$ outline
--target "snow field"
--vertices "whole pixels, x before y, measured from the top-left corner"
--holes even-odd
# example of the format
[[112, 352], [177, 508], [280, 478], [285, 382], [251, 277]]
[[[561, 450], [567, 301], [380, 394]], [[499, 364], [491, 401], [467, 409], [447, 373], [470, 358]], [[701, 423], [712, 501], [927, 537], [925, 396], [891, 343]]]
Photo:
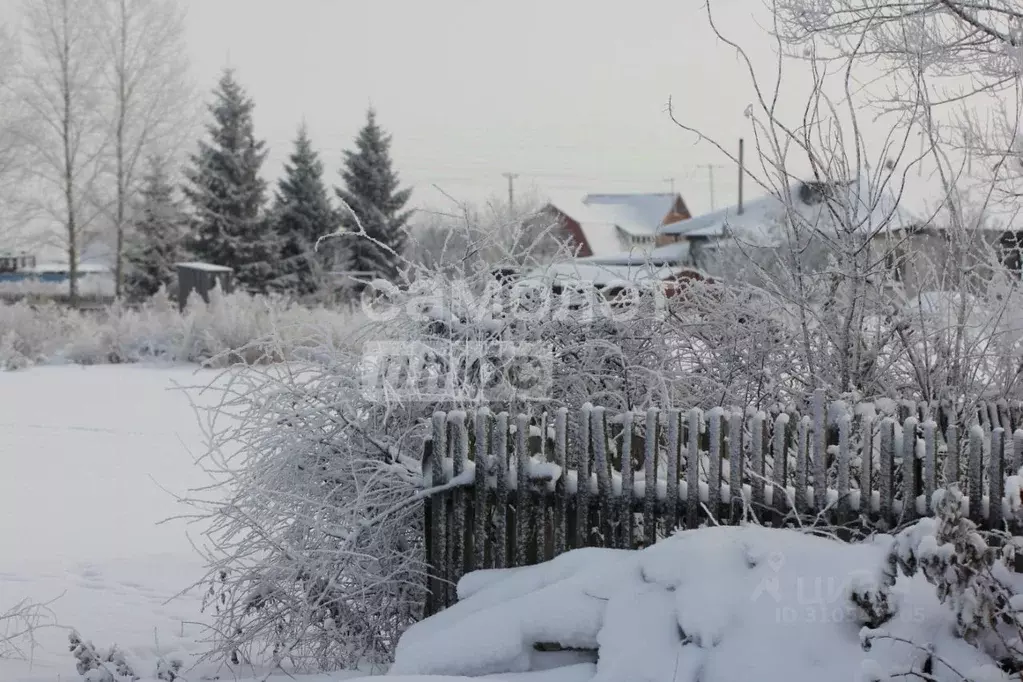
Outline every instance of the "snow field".
[[[185, 531], [197, 537], [199, 529], [177, 522], [158, 525], [164, 519], [186, 511], [173, 497], [209, 480], [193, 461], [202, 451], [202, 431], [187, 398], [175, 385], [196, 386], [213, 382], [218, 373], [187, 367], [116, 366], [44, 367], [0, 374], [0, 612], [25, 599], [48, 603], [57, 626], [40, 630], [29, 660], [0, 659], [0, 679], [9, 682], [78, 678], [67, 644], [68, 628], [74, 628], [101, 649], [116, 643], [144, 675], [151, 675], [159, 655], [180, 655], [187, 663], [202, 650], [201, 596], [195, 589], [173, 598], [203, 575], [202, 564]], [[191, 391], [198, 404], [215, 397]]]

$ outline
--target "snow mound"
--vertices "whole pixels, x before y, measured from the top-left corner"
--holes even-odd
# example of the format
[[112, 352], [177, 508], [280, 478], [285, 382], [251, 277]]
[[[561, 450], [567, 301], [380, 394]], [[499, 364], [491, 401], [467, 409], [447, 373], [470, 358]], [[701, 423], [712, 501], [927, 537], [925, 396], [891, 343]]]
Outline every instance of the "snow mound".
[[[988, 656], [954, 636], [952, 612], [939, 604], [932, 587], [921, 578], [900, 577], [886, 599], [895, 614], [877, 630], [865, 629], [870, 620], [851, 601], [854, 593], [861, 605], [882, 588], [882, 570], [893, 538], [885, 535], [863, 544], [847, 544], [798, 532], [749, 526], [710, 528], [683, 532], [642, 551], [581, 549], [537, 566], [468, 574], [458, 585], [459, 603], [409, 629], [399, 643], [390, 675], [499, 676], [540, 670], [550, 680], [588, 679], [601, 682], [681, 681], [722, 682], [769, 677], [790, 682], [818, 682], [823, 679], [882, 679], [920, 669], [931, 650], [934, 680], [960, 680], [946, 665], [968, 672], [994, 663]], [[877, 635], [866, 652], [861, 642], [861, 632]]]

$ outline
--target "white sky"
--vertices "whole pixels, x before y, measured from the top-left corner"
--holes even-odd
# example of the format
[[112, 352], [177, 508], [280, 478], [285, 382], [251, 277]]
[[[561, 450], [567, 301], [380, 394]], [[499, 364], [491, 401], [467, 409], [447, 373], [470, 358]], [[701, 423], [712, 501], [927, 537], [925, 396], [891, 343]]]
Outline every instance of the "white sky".
[[[393, 138], [392, 155], [402, 180], [414, 187], [412, 207], [453, 210], [451, 202], [434, 184], [461, 202], [507, 197], [506, 172], [517, 173], [515, 195], [605, 192], [660, 192], [675, 186], [695, 214], [712, 208], [709, 164], [713, 164], [715, 207], [736, 203], [738, 170], [718, 149], [674, 125], [666, 110], [671, 97], [678, 117], [734, 150], [744, 135], [749, 165], [756, 164], [750, 125], [743, 112], [754, 99], [745, 65], [710, 29], [703, 0], [639, 0], [632, 4], [578, 0], [190, 0], [188, 24], [189, 55], [198, 89], [207, 100], [224, 67], [230, 64], [254, 101], [257, 133], [270, 147], [266, 178], [275, 182], [303, 119], [325, 163], [328, 183], [338, 184], [342, 150], [351, 145], [371, 103]], [[760, 0], [711, 0], [719, 27], [749, 52], [765, 85], [774, 86], [775, 46], [766, 29], [772, 14]], [[785, 66], [784, 117], [798, 119], [810, 93], [803, 64]], [[18, 0], [0, 0], [0, 16], [14, 17]], [[747, 179], [747, 197], [764, 193]]]
[[[329, 182], [337, 182], [342, 149], [350, 144], [371, 102], [394, 139], [392, 153], [403, 180], [415, 186], [415, 206], [445, 207], [449, 201], [430, 186], [435, 183], [460, 200], [480, 201], [508, 190], [504, 172], [517, 172], [516, 192], [668, 191], [671, 177], [694, 213], [711, 207], [708, 163], [727, 164], [721, 153], [673, 125], [665, 110], [669, 95], [686, 121], [734, 147], [748, 124], [742, 113], [751, 100], [749, 80], [732, 50], [712, 35], [701, 0], [643, 0], [633, 3], [601, 3], [583, 0], [192, 0], [189, 33], [194, 72], [201, 87], [208, 92], [228, 62], [256, 102], [256, 129], [271, 147], [268, 177], [276, 177], [298, 125], [304, 118], [327, 166]], [[756, 21], [770, 18], [757, 0], [713, 0], [716, 15], [736, 41], [748, 46], [760, 63], [773, 67], [772, 44]], [[737, 173], [733, 167], [715, 168], [716, 206], [735, 203]]]

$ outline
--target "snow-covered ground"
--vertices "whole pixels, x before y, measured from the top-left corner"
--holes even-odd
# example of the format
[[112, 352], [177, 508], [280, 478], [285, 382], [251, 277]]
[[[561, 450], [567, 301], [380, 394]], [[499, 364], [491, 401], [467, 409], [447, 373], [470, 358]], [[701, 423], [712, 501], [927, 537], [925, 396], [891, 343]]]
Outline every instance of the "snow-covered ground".
[[[470, 574], [459, 585], [460, 603], [411, 629], [401, 641], [389, 680], [454, 680], [466, 675], [517, 682], [635, 682], [642, 681], [727, 682], [750, 679], [814, 682], [824, 679], [882, 680], [914, 675], [929, 648], [943, 662], [933, 664], [936, 680], [956, 680], [946, 662], [976, 680], [1005, 680], [986, 656], [953, 635], [954, 616], [921, 577], [899, 579], [889, 596], [896, 613], [883, 627], [894, 638], [879, 639], [869, 653], [861, 647], [862, 614], [849, 601], [850, 590], [876, 596], [891, 537], [853, 546], [794, 532], [749, 528], [709, 528], [683, 533], [643, 551], [579, 550], [541, 566]], [[79, 679], [66, 640], [71, 627], [101, 648], [117, 644], [144, 679], [152, 680], [160, 656], [179, 656], [188, 667], [203, 649], [204, 618], [198, 590], [187, 590], [204, 572], [190, 541], [201, 529], [179, 522], [159, 523], [185, 510], [174, 497], [209, 481], [193, 460], [203, 452], [203, 434], [185, 392], [201, 405], [216, 401], [216, 392], [198, 389], [217, 382], [218, 373], [186, 367], [119, 365], [43, 367], [0, 374], [0, 613], [23, 599], [49, 602], [56, 624], [40, 630], [26, 660], [0, 656], [2, 682], [49, 682]], [[247, 673], [203, 666], [189, 672], [182, 680], [235, 679]], [[301, 682], [335, 682], [352, 674], [301, 676]], [[534, 645], [554, 643], [572, 650], [542, 653]], [[295, 678], [276, 674], [274, 682]]]
[[[198, 531], [180, 522], [158, 525], [160, 521], [186, 510], [173, 497], [209, 480], [192, 461], [202, 453], [202, 431], [185, 394], [174, 386], [205, 386], [218, 374], [189, 367], [155, 367], [121, 365], [44, 367], [0, 374], [0, 613], [24, 598], [48, 602], [59, 627], [40, 629], [30, 660], [0, 659], [0, 679], [9, 682], [77, 679], [67, 643], [67, 628], [74, 628], [101, 648], [115, 643], [140, 664], [139, 674], [152, 675], [147, 668], [159, 654], [179, 653], [186, 657], [201, 650], [200, 595], [194, 590], [170, 599], [202, 576], [202, 564], [185, 533]], [[192, 389], [191, 393], [201, 404], [213, 398]]]

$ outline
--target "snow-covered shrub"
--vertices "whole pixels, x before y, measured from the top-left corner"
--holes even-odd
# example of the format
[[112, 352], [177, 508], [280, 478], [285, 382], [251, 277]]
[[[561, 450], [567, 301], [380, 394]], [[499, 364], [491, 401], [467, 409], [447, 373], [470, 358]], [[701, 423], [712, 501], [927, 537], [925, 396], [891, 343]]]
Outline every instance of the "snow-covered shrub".
[[241, 292], [226, 294], [214, 289], [208, 304], [195, 294], [191, 296], [184, 311], [180, 312], [165, 290], [161, 291], [137, 308], [115, 303], [103, 311], [81, 312], [52, 304], [33, 305], [23, 302], [0, 306], [0, 369], [17, 369], [40, 363], [69, 362], [84, 364], [123, 363], [157, 360], [176, 362], [197, 362], [220, 367], [238, 363], [276, 362], [285, 359], [313, 359], [304, 345], [311, 327], [323, 334], [341, 336], [362, 324], [358, 314], [344, 309], [308, 308], [278, 296], [254, 296]]
[[156, 667], [156, 679], [162, 682], [174, 682], [181, 679], [181, 671], [183, 667], [183, 661], [178, 658], [164, 658], [162, 657], [158, 659]]
[[[437, 257], [437, 268], [408, 263], [401, 284], [376, 282], [365, 291], [363, 323], [342, 336], [321, 327], [291, 345], [307, 347], [317, 363], [254, 367], [234, 378], [220, 405], [210, 412], [207, 466], [222, 483], [205, 499], [193, 500], [208, 515], [208, 607], [216, 616], [210, 645], [213, 656], [303, 668], [327, 669], [390, 661], [399, 635], [421, 615], [425, 584], [422, 545], [422, 499], [426, 494], [420, 463], [433, 412], [487, 406], [492, 410], [539, 412], [563, 406], [577, 409], [588, 400], [622, 410], [687, 401], [685, 375], [671, 346], [663, 300], [649, 292], [611, 306], [592, 289], [552, 295], [543, 264], [529, 257], [531, 245], [502, 237], [522, 249], [484, 267], [472, 259]], [[495, 244], [476, 241], [471, 248], [492, 251]], [[490, 382], [483, 366], [507, 381]], [[219, 416], [230, 413], [231, 421], [221, 426]], [[505, 266], [520, 276], [504, 278]]]
[[69, 636], [69, 649], [76, 660], [76, 670], [84, 678], [85, 682], [137, 682], [140, 678], [125, 659], [123, 652], [114, 645], [105, 650], [97, 650], [91, 641], [82, 640], [79, 634], [73, 631]]
[[28, 659], [35, 644], [35, 635], [37, 630], [54, 625], [53, 615], [47, 605], [26, 600], [22, 600], [0, 612], [0, 659], [9, 658]]
[[1013, 565], [1018, 547], [1015, 539], [1000, 533], [983, 533], [963, 514], [965, 496], [954, 486], [939, 493], [935, 517], [922, 520], [901, 532], [896, 538], [888, 561], [910, 577], [920, 572], [936, 589], [938, 598], [954, 612], [957, 633], [969, 642], [978, 646], [1000, 661], [1001, 665], [1015, 672], [1023, 671], [1023, 575], [1014, 572]]

